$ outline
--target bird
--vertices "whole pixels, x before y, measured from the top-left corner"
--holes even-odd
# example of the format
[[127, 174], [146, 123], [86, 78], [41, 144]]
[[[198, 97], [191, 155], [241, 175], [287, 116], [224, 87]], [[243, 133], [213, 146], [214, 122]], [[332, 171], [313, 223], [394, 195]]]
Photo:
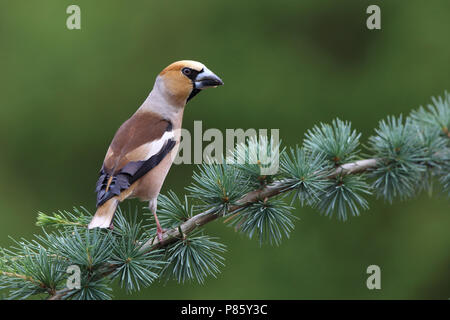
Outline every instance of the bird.
[[180, 141], [182, 121], [185, 106], [193, 98], [204, 89], [223, 85], [223, 81], [203, 64], [192, 60], [182, 60], [173, 63], [162, 70], [156, 78], [153, 88], [146, 99], [133, 115], [121, 125], [115, 134], [105, 156], [99, 175], [95, 190], [97, 195], [96, 204], [97, 209], [88, 226], [89, 229], [98, 228], [108, 228], [113, 229], [113, 220], [118, 205], [126, 199], [137, 198], [143, 201], [148, 201], [148, 206], [155, 219], [158, 239], [162, 241], [163, 230], [157, 216], [157, 199], [165, 179], [176, 155]]

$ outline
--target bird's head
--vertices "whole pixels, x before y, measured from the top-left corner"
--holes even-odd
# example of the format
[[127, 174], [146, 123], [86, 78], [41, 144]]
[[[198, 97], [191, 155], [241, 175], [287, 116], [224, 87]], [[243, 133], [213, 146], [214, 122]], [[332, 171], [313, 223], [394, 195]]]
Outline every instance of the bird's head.
[[178, 103], [183, 105], [205, 88], [216, 87], [223, 84], [222, 80], [205, 66], [199, 62], [188, 60], [173, 62], [159, 74], [169, 95]]

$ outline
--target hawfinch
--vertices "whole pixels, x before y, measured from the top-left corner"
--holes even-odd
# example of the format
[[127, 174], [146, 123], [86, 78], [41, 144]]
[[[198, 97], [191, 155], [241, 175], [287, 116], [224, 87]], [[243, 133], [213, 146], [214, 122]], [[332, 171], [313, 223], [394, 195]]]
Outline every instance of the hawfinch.
[[178, 61], [165, 68], [157, 77], [152, 90], [147, 98], [136, 112], [120, 126], [113, 139], [106, 154], [100, 173], [100, 177], [96, 185], [97, 201], [97, 211], [88, 226], [89, 230], [96, 227], [105, 228], [112, 228], [114, 214], [119, 203], [128, 198], [138, 198], [144, 201], [149, 201], [149, 208], [155, 217], [158, 239], [162, 239], [162, 230], [156, 214], [157, 198], [166, 176], [177, 153], [180, 140], [180, 133], [184, 108], [187, 102], [205, 88], [218, 86], [223, 84], [222, 80], [201, 63], [194, 61]]

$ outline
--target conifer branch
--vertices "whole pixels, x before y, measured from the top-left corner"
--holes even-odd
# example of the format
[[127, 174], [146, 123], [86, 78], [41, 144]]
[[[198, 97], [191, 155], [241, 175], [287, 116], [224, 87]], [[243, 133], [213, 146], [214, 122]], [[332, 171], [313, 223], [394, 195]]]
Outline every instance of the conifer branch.
[[[166, 231], [163, 235], [161, 242], [157, 238], [153, 238], [143, 245], [142, 250], [149, 251], [164, 247], [183, 237], [183, 235], [187, 234], [204, 225], [222, 216], [213, 208], [196, 215], [184, 222], [179, 227]], [[260, 189], [254, 190], [248, 193], [234, 205], [230, 206], [229, 210], [229, 214], [232, 214], [251, 204], [261, 200], [273, 197], [291, 190], [285, 180], [279, 180]], [[372, 168], [376, 167], [377, 161], [376, 159], [366, 159], [344, 164], [338, 167], [328, 178], [334, 178], [339, 175], [345, 175], [362, 173]], [[182, 234], [179, 233], [181, 229]]]
[[[222, 217], [214, 207], [210, 209], [195, 215], [177, 227], [166, 231], [163, 235], [161, 242], [156, 237], [152, 238], [142, 245], [140, 250], [144, 252], [148, 252], [166, 247], [173, 243], [182, 239], [188, 234], [210, 222]], [[229, 207], [229, 214], [235, 213], [249, 205], [258, 201], [273, 197], [289, 191], [291, 189], [283, 179], [259, 189], [249, 192], [234, 205]], [[328, 178], [334, 178], [339, 175], [356, 174], [366, 171], [376, 166], [376, 159], [366, 159], [344, 164], [338, 167]], [[71, 290], [67, 289], [62, 289], [49, 297], [49, 300], [55, 300], [62, 299], [65, 295], [69, 294]], [[113, 272], [116, 266], [110, 265], [108, 271], [100, 276], [106, 276]]]
[[28, 281], [41, 287], [45, 288], [45, 284], [44, 284], [41, 282], [32, 278], [32, 277], [21, 274], [16, 273], [12, 272], [0, 271], [0, 275], [2, 275], [8, 277], [21, 279], [27, 281]]
[[[86, 226], [92, 215], [88, 210], [60, 211], [51, 215], [39, 213], [37, 226], [55, 228], [56, 231], [35, 236], [34, 241], [20, 240], [10, 250], [0, 248], [0, 289], [8, 290], [9, 298], [22, 298], [43, 294], [50, 300], [73, 299], [111, 299], [109, 282], [117, 280], [129, 292], [151, 284], [157, 278], [174, 279], [181, 283], [195, 280], [202, 284], [207, 276], [215, 276], [223, 262], [224, 245], [204, 234], [201, 227], [219, 218], [224, 218], [224, 222], [251, 238], [255, 237], [262, 243], [279, 244], [294, 228], [292, 211], [294, 202], [317, 209], [326, 216], [336, 215], [343, 222], [350, 216], [357, 216], [369, 206], [365, 196], [373, 193], [391, 203], [394, 198], [407, 199], [424, 190], [431, 192], [433, 183], [439, 182], [443, 192], [450, 196], [450, 141], [448, 131], [450, 124], [450, 95], [446, 93], [444, 98], [433, 99], [433, 104], [412, 112], [408, 117], [390, 117], [381, 121], [373, 136], [369, 138], [366, 148], [371, 158], [360, 160], [360, 134], [353, 130], [350, 123], [336, 119], [330, 124], [320, 124], [307, 132], [302, 146], [283, 150], [278, 154], [271, 153], [274, 142], [266, 139], [261, 142], [250, 140], [247, 145], [238, 146], [231, 159], [244, 159], [244, 163], [227, 161], [200, 165], [193, 176], [193, 183], [185, 189], [191, 193], [181, 199], [172, 191], [158, 198], [158, 208], [161, 225], [167, 230], [159, 242], [155, 234], [155, 225], [152, 214], [146, 221], [137, 221], [137, 213], [125, 217], [120, 208], [116, 212], [114, 230], [88, 230]], [[67, 266], [78, 265], [82, 272], [81, 289], [65, 289]], [[263, 174], [262, 165], [268, 158], [271, 165], [279, 160], [279, 170], [273, 175]], [[290, 205], [284, 203], [288, 195], [292, 200]]]

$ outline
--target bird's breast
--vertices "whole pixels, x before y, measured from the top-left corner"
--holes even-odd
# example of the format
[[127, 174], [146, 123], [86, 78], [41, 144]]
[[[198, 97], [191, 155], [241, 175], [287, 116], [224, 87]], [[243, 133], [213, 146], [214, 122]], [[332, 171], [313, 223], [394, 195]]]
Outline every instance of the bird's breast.
[[158, 195], [175, 157], [178, 151], [179, 143], [179, 139], [175, 146], [160, 163], [146, 174], [140, 179], [136, 183], [136, 185], [133, 191], [132, 197], [136, 197], [142, 200], [142, 201], [146, 201], [157, 198]]

